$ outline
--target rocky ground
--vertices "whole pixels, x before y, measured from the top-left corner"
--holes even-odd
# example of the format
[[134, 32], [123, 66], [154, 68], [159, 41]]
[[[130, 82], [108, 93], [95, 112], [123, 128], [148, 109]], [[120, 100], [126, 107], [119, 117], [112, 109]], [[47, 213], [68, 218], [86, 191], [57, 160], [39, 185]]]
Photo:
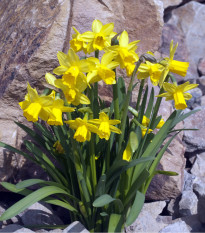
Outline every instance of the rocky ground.
[[[71, 24], [82, 30], [81, 25], [83, 25], [87, 31], [94, 17], [93, 13], [97, 8], [99, 13], [98, 18], [107, 21], [114, 21], [119, 31], [122, 26], [131, 33], [131, 40], [136, 39], [136, 35], [140, 35], [142, 42], [141, 52], [153, 49], [154, 51], [159, 47], [157, 55], [169, 54], [169, 44], [171, 39], [179, 43], [175, 59], [191, 62], [185, 82], [199, 83], [199, 87], [189, 92], [194, 96], [188, 103], [188, 107], [185, 112], [195, 109], [201, 110], [185, 120], [181, 127], [199, 129], [195, 131], [184, 131], [173, 143], [164, 157], [160, 165], [162, 169], [175, 171], [179, 173], [179, 177], [172, 177], [165, 179], [156, 176], [148, 191], [147, 200], [139, 217], [133, 225], [127, 228], [125, 232], [205, 232], [205, 124], [204, 118], [205, 112], [205, 23], [205, 1], [177, 0], [141, 0], [140, 4], [144, 7], [132, 9], [132, 0], [127, 1], [126, 5], [120, 1], [90, 1], [95, 7], [86, 9], [86, 1], [60, 1], [59, 5], [54, 1], [45, 1], [45, 8], [38, 5], [26, 7], [23, 0], [17, 7], [14, 0], [6, 3], [0, 2], [0, 12], [1, 20], [5, 26], [1, 32], [3, 44], [0, 45], [0, 57], [2, 61], [0, 73], [3, 77], [0, 81], [0, 113], [0, 137], [14, 146], [18, 146], [20, 142], [16, 126], [12, 120], [23, 121], [20, 110], [16, 107], [18, 102], [22, 100], [25, 93], [22, 92], [22, 83], [25, 92], [26, 80], [36, 85], [45, 73], [53, 69], [57, 65], [55, 55], [58, 50], [66, 50], [68, 46], [67, 41], [71, 34], [70, 28]], [[21, 226], [25, 225], [41, 225], [50, 224], [65, 225], [69, 223], [68, 213], [61, 209], [53, 206], [36, 203], [22, 213], [8, 221], [0, 222], [0, 232], [47, 232], [48, 230], [26, 229]], [[33, 177], [42, 178], [45, 174], [20, 157], [12, 155], [4, 151], [0, 156], [0, 181], [18, 182], [18, 180]], [[14, 194], [9, 194], [3, 190], [0, 194], [0, 215], [10, 206], [21, 197]], [[50, 233], [87, 232], [80, 223], [76, 222], [64, 229], [49, 230]], [[172, 110], [172, 106], [166, 103], [166, 108], [161, 109], [161, 115], [168, 115]], [[134, 19], [139, 23], [133, 24], [133, 19], [137, 14], [142, 16]], [[11, 9], [6, 16], [2, 12], [7, 8]], [[161, 44], [156, 42], [162, 33]], [[42, 17], [49, 16], [42, 25]], [[185, 80], [177, 76], [179, 83]], [[162, 21], [164, 8], [164, 26]], [[15, 20], [17, 31], [13, 27]], [[19, 13], [14, 17], [13, 11]], [[33, 9], [38, 9], [38, 15]], [[11, 21], [6, 19], [11, 16]], [[25, 16], [25, 21], [20, 19]], [[152, 33], [148, 38], [147, 33]]]

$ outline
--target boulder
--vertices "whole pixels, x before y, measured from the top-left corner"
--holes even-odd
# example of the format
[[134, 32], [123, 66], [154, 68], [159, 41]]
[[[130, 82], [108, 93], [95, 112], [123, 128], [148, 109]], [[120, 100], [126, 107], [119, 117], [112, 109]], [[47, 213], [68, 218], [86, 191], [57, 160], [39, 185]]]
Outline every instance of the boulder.
[[205, 128], [204, 116], [205, 112], [205, 108], [203, 105], [199, 110], [201, 111], [199, 111], [185, 119], [184, 122], [184, 127], [189, 129], [194, 128], [199, 130], [192, 130], [184, 131], [184, 137], [183, 139], [185, 143], [187, 152], [193, 152], [197, 150], [204, 150], [205, 148], [205, 136], [204, 132]]
[[24, 225], [63, 225], [63, 223], [60, 218], [56, 215], [55, 216], [54, 212], [49, 204], [44, 203], [42, 204], [39, 202], [36, 203], [32, 205], [22, 212], [17, 215], [20, 216], [21, 220]]
[[[67, 52], [69, 48], [69, 41], [73, 32], [70, 26], [74, 26], [81, 32], [91, 29], [91, 24], [94, 19], [98, 19], [104, 23], [115, 22], [115, 31], [119, 32], [123, 29], [127, 30], [130, 36], [130, 41], [137, 40], [141, 40], [138, 52], [142, 53], [148, 50], [154, 51], [158, 49], [163, 23], [163, 6], [161, 0], [139, 0], [137, 3], [133, 0], [124, 1], [120, 0], [111, 1], [83, 0], [76, 1], [58, 0], [42, 0], [36, 1], [31, 4], [29, 0], [15, 1], [14, 0], [8, 1], [4, 0], [0, 2], [0, 20], [1, 24], [0, 33], [0, 57], [1, 61], [0, 72], [0, 110], [1, 114], [0, 119], [0, 140], [13, 146], [20, 147], [24, 133], [13, 124], [13, 121], [26, 122], [18, 103], [24, 99], [26, 91], [27, 82], [38, 89], [42, 89], [42, 84], [46, 72], [51, 72], [54, 68], [58, 66], [57, 51]], [[11, 154], [4, 150], [0, 152], [0, 181], [11, 181], [18, 182], [23, 176], [23, 172], [29, 170], [31, 164], [19, 156]], [[43, 174], [35, 168], [31, 171], [38, 177]], [[109, 91], [101, 94], [108, 95]], [[31, 177], [27, 175], [27, 179]]]
[[[200, 23], [205, 20], [205, 16], [203, 13], [205, 9], [205, 5], [195, 1], [190, 1], [190, 2], [182, 6], [172, 10], [171, 16], [165, 25], [165, 28], [163, 29], [162, 44], [164, 48], [163, 51], [166, 49], [164, 41], [167, 41], [168, 44], [172, 38], [175, 42], [179, 42], [179, 46], [176, 54], [175, 59], [181, 58], [182, 61], [186, 61], [190, 62], [190, 64], [186, 78], [180, 77], [180, 81], [187, 80], [195, 82], [198, 77], [197, 68], [199, 60], [204, 57], [205, 50], [205, 46], [203, 42], [205, 34], [205, 25]], [[168, 46], [166, 50], [169, 50]]]
[[205, 75], [205, 58], [201, 58], [199, 59], [198, 68], [197, 66], [198, 71], [201, 76]]
[[165, 9], [169, 7], [175, 7], [179, 5], [181, 2], [182, 4], [182, 0], [160, 0], [163, 2], [163, 6]]
[[197, 214], [197, 205], [198, 201], [197, 197], [192, 190], [187, 190], [189, 191], [183, 191], [181, 199], [179, 203], [179, 213], [181, 217], [193, 215]]
[[9, 225], [4, 228], [0, 230], [0, 232], [5, 233], [9, 232], [18, 233], [35, 233], [35, 232], [27, 228], [25, 228], [21, 226], [16, 224], [11, 224], [13, 225]]
[[173, 223], [169, 225], [162, 229], [159, 233], [171, 232], [190, 233], [190, 231], [188, 227], [184, 221], [180, 220], [178, 221]]
[[[126, 232], [128, 233], [137, 232], [158, 232], [168, 224], [162, 222], [162, 221], [157, 220], [158, 215], [161, 213], [162, 213], [163, 209], [166, 205], [166, 202], [164, 201], [159, 201], [157, 202], [145, 203], [138, 217], [134, 223], [130, 226], [126, 228]], [[148, 219], [148, 215], [149, 217], [149, 222]]]
[[196, 159], [192, 168], [191, 171], [192, 174], [198, 177], [205, 177], [205, 152], [202, 153], [198, 154], [197, 153]]
[[186, 91], [192, 95], [192, 98], [191, 99], [186, 101], [187, 103], [187, 107], [190, 109], [195, 109], [193, 108], [197, 107], [201, 105], [201, 98], [203, 94], [201, 89], [199, 88], [196, 88], [192, 89], [188, 91]]
[[[180, 175], [174, 176], [156, 175], [153, 179], [147, 191], [146, 196], [146, 200], [165, 200], [174, 199], [181, 194], [183, 188], [184, 178], [185, 159], [184, 156], [185, 148], [182, 142], [183, 132], [180, 132], [173, 140], [164, 154], [159, 164], [157, 169], [160, 170], [177, 172]], [[173, 109], [171, 101], [166, 101], [163, 97], [161, 104], [158, 115], [161, 115], [164, 120], [168, 118], [174, 110]], [[183, 121], [176, 126], [176, 128], [183, 128]], [[159, 93], [159, 88], [155, 86], [155, 93]], [[150, 82], [148, 82], [149, 87], [150, 86]]]
[[74, 221], [76, 222], [71, 223], [68, 227], [64, 229], [62, 233], [70, 233], [74, 232], [83, 233], [89, 233], [89, 231], [78, 221]]

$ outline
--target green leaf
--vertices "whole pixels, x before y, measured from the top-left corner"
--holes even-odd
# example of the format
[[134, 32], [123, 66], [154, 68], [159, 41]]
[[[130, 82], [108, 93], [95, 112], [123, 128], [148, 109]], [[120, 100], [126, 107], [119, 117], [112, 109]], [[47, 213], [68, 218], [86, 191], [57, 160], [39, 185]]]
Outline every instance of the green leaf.
[[137, 150], [139, 143], [139, 141], [137, 135], [134, 131], [131, 131], [129, 138], [130, 142], [130, 144], [132, 152], [133, 153]]
[[126, 226], [130, 226], [137, 218], [144, 204], [145, 199], [145, 195], [142, 193], [138, 191], [136, 192], [136, 196], [133, 204], [126, 220]]
[[[60, 206], [69, 210], [72, 211], [78, 212], [75, 208], [68, 203], [64, 202], [54, 198], [50, 197], [47, 197], [41, 200], [41, 201], [51, 204], [55, 205]], [[29, 194], [33, 193], [33, 191], [28, 189], [17, 189], [15, 185], [5, 182], [2, 182], [1, 185], [8, 190], [12, 192], [20, 194], [24, 196], [28, 196]], [[67, 196], [69, 196], [70, 198], [71, 194], [70, 196], [67, 192]], [[78, 198], [73, 197], [76, 199]]]
[[104, 217], [109, 215], [105, 212], [101, 212], [100, 214], [103, 218]]
[[111, 196], [107, 194], [104, 194], [102, 195], [96, 199], [93, 203], [93, 206], [96, 207], [102, 207], [116, 200], [116, 199], [111, 197]]
[[153, 160], [155, 158], [150, 156], [151, 157], [145, 158], [141, 158], [133, 160], [130, 162], [129, 162], [122, 160], [115, 163], [114, 164], [108, 172], [107, 177], [106, 190], [107, 192], [109, 188], [113, 181], [117, 178], [125, 171], [129, 168], [133, 167], [139, 164], [144, 163], [144, 167], [146, 166], [147, 162], [149, 162]]
[[143, 117], [145, 113], [145, 109], [147, 100], [148, 90], [148, 85], [147, 87], [143, 97], [142, 103], [139, 110], [138, 115], [139, 116], [138, 119], [139, 122], [142, 122]]
[[124, 222], [123, 215], [115, 214], [111, 214], [110, 216], [108, 230], [109, 233], [114, 232], [122, 232], [123, 226], [124, 226]]
[[147, 118], [150, 118], [151, 113], [153, 108], [154, 98], [154, 89], [153, 86], [150, 94], [149, 102], [145, 113], [145, 114]]
[[106, 180], [106, 176], [104, 173], [100, 178], [97, 185], [95, 196], [96, 197], [103, 195], [105, 192], [105, 186]]
[[1, 215], [0, 220], [1, 221], [7, 220], [15, 216], [33, 204], [51, 195], [59, 193], [66, 194], [67, 194], [67, 192], [57, 187], [51, 186], [47, 186], [49, 187], [44, 187], [38, 190], [33, 192], [19, 201], [9, 208]]
[[147, 169], [144, 169], [141, 173], [133, 183], [128, 192], [125, 199], [124, 204], [125, 208], [129, 207], [129, 203], [131, 203], [134, 197], [136, 192], [144, 183], [150, 175], [150, 174]]
[[171, 171], [167, 171], [157, 170], [153, 173], [156, 175], [156, 174], [160, 174], [170, 176], [178, 176], [179, 174], [175, 172]]

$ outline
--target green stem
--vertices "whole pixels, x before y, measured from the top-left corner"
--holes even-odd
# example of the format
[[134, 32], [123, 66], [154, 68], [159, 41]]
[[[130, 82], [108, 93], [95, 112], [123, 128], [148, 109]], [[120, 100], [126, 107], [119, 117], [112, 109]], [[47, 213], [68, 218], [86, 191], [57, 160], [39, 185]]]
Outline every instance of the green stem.
[[[113, 89], [113, 93], [114, 109], [114, 113], [115, 119], [119, 120], [120, 118], [119, 104], [118, 91], [117, 82], [117, 78], [116, 80], [116, 84], [114, 84], [112, 85]], [[114, 70], [115, 72], [115, 76], [116, 74], [116, 69]]]
[[[158, 97], [155, 105], [153, 114], [149, 128], [152, 129], [153, 129], [153, 128], [155, 121], [156, 118], [158, 113], [159, 109], [162, 99], [162, 97]], [[162, 94], [164, 91], [163, 87], [161, 87], [158, 95]], [[170, 76], [168, 75], [170, 74], [168, 74], [165, 79], [165, 82], [167, 82]]]
[[141, 80], [140, 86], [138, 94], [138, 100], [137, 98], [136, 108], [135, 108], [138, 112], [139, 108], [139, 107], [141, 99], [142, 94], [144, 87], [145, 80], [143, 80], [145, 79]]
[[125, 130], [127, 116], [128, 108], [131, 96], [133, 83], [134, 81], [135, 76], [139, 67], [143, 60], [143, 59], [141, 56], [136, 64], [135, 68], [131, 77], [131, 78], [128, 89], [125, 102], [124, 108], [121, 120], [121, 132], [122, 132], [119, 137], [119, 141], [118, 154], [118, 158], [121, 154], [122, 144], [123, 143]]
[[92, 135], [91, 138], [91, 142], [90, 140], [89, 145], [90, 155], [89, 153], [90, 158], [90, 162], [91, 174], [91, 178], [93, 190], [93, 197], [95, 194], [95, 190], [97, 183], [96, 169], [95, 154], [95, 135]]

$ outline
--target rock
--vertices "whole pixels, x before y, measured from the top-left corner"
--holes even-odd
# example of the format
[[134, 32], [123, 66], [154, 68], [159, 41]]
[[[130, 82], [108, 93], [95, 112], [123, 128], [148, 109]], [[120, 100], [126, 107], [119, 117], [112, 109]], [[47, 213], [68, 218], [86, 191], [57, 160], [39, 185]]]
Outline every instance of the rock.
[[201, 99], [201, 106], [205, 106], [205, 96], [202, 96]]
[[189, 93], [193, 96], [192, 97], [191, 99], [186, 101], [187, 103], [188, 108], [193, 109], [196, 107], [201, 105], [201, 98], [203, 94], [201, 89], [199, 88], [194, 88], [196, 89], [192, 89], [186, 92]]
[[[160, 202], [145, 203], [142, 210], [139, 215], [135, 222], [130, 226], [126, 228], [126, 232], [128, 233], [135, 232], [159, 232], [162, 228], [168, 225], [159, 220], [159, 223], [157, 220], [158, 215], [162, 212], [163, 208], [166, 206], [166, 202], [164, 201], [158, 201]], [[147, 217], [149, 216], [149, 222], [147, 218]]]
[[158, 170], [171, 171], [177, 172], [179, 174], [178, 176], [174, 176], [156, 175], [153, 179], [149, 187], [146, 195], [146, 199], [149, 200], [165, 200], [174, 199], [179, 195], [181, 194], [183, 186], [184, 180], [183, 169], [184, 171], [185, 165], [185, 160], [184, 155], [185, 149], [183, 145], [182, 144], [180, 136], [177, 135], [168, 148], [169, 150], [166, 151], [163, 156], [158, 166]]
[[185, 222], [192, 233], [193, 232], [204, 232], [204, 230], [205, 230], [203, 225], [199, 220], [198, 215], [193, 215], [189, 216], [183, 217], [180, 219]]
[[198, 64], [198, 68], [197, 66], [198, 71], [201, 76], [205, 75], [205, 58], [200, 58]]
[[179, 5], [182, 1], [183, 0], [161, 0], [163, 3], [164, 8], [170, 7], [171, 6], [175, 6]]
[[[147, 191], [146, 196], [146, 200], [164, 200], [175, 199], [182, 191], [184, 177], [185, 160], [184, 155], [185, 149], [182, 142], [183, 132], [182, 132], [176, 136], [176, 137], [169, 146], [167, 150], [164, 154], [158, 166], [158, 170], [170, 171], [174, 171], [178, 173], [178, 176], [174, 176], [156, 175], [153, 179]], [[164, 120], [167, 120], [170, 115], [173, 111], [172, 105], [170, 101], [165, 101], [165, 99], [162, 99], [158, 115], [161, 115]], [[159, 87], [154, 87], [155, 96], [159, 91]], [[178, 128], [183, 128], [183, 121], [176, 126]], [[148, 81], [148, 87], [151, 87], [152, 85], [150, 81]]]
[[[104, 23], [115, 22], [115, 30], [119, 32], [123, 29], [127, 30], [130, 36], [130, 41], [141, 39], [140, 45], [138, 51], [142, 53], [148, 50], [156, 51], [158, 47], [163, 23], [163, 3], [159, 0], [141, 0], [136, 3], [134, 0], [123, 1], [121, 0], [110, 1], [84, 0], [75, 1], [59, 0], [40, 0], [30, 4], [29, 0], [13, 1], [0, 1], [0, 20], [1, 24], [0, 33], [0, 57], [1, 61], [0, 72], [0, 110], [1, 114], [0, 119], [0, 134], [4, 137], [0, 139], [10, 143], [14, 146], [20, 147], [21, 140], [23, 136], [21, 131], [11, 122], [15, 121], [26, 122], [19, 107], [18, 102], [22, 101], [26, 92], [27, 81], [29, 81], [32, 87], [36, 87], [42, 90], [42, 83], [46, 72], [51, 72], [54, 68], [58, 66], [57, 51], [62, 51], [66, 52], [69, 48], [69, 40], [72, 34], [71, 26], [75, 26], [80, 32], [91, 30], [91, 24], [93, 20], [97, 18]], [[22, 179], [23, 173], [29, 169], [31, 164], [18, 155], [4, 155], [2, 151], [0, 153], [0, 164], [10, 163], [8, 165], [0, 168], [0, 181], [14, 180], [16, 182]], [[38, 169], [34, 169], [37, 179], [41, 173]], [[8, 156], [8, 161], [3, 160]], [[16, 137], [12, 137], [16, 132]], [[12, 169], [14, 165], [17, 169]], [[9, 141], [10, 137], [13, 140]]]
[[198, 201], [197, 196], [192, 192], [194, 191], [189, 190], [187, 191], [183, 191], [181, 199], [179, 203], [179, 213], [181, 217], [185, 216], [189, 216], [192, 215], [197, 214], [197, 205]]
[[27, 228], [25, 228], [21, 226], [16, 224], [11, 224], [13, 225], [9, 225], [4, 228], [0, 230], [0, 232], [5, 233], [9, 232], [18, 233], [33, 233], [35, 232]]
[[[202, 76], [197, 79], [197, 83], [199, 84], [198, 88], [200, 88], [204, 96], [205, 92], [205, 76]], [[203, 105], [202, 103], [201, 105]]]
[[162, 229], [159, 233], [172, 232], [180, 232], [189, 233], [190, 231], [188, 227], [184, 221], [180, 220], [178, 221], [173, 223], [169, 225]]
[[[1, 61], [0, 74], [0, 110], [1, 114], [0, 119], [0, 128], [1, 140], [14, 146], [20, 147], [21, 139], [24, 135], [20, 129], [12, 122], [15, 121], [26, 122], [18, 103], [23, 100], [26, 90], [28, 80], [34, 88], [34, 84], [42, 87], [41, 81], [44, 80], [43, 76], [57, 66], [56, 52], [63, 49], [64, 43], [67, 33], [67, 26], [70, 13], [70, 1], [61, 0], [57, 1], [48, 0], [41, 0], [31, 4], [27, 0], [21, 1], [0, 1], [0, 22], [1, 20], [0, 37], [1, 42], [0, 49], [0, 57]], [[0, 150], [0, 181], [11, 181], [16, 182], [22, 179], [24, 170], [29, 170], [31, 163], [27, 161], [19, 155], [14, 155], [9, 152]], [[41, 170], [37, 169], [30, 169], [35, 173], [39, 174]], [[36, 177], [40, 179], [41, 175]]]
[[205, 107], [202, 106], [200, 110], [187, 118], [184, 121], [184, 127], [189, 129], [190, 127], [191, 129], [194, 128], [199, 130], [192, 130], [184, 131], [184, 137], [183, 139], [186, 145], [186, 151], [189, 152], [193, 152], [197, 150], [204, 150], [205, 148], [205, 136], [204, 132], [205, 128], [204, 116], [205, 112]]
[[198, 216], [201, 223], [205, 224], [205, 178], [203, 177], [196, 177], [194, 181], [193, 188], [194, 192], [195, 192], [198, 198], [198, 206], [197, 204], [198, 212]]
[[188, 173], [185, 169], [184, 172], [184, 184], [183, 191], [192, 191], [193, 189], [193, 184], [195, 177], [196, 179], [195, 175]]
[[59, 217], [55, 215], [54, 214], [51, 208], [48, 204], [42, 204], [38, 202], [34, 204], [21, 213], [19, 215], [24, 225], [63, 225], [63, 223]]
[[161, 42], [160, 48], [159, 49], [159, 53], [160, 51], [162, 57], [168, 57], [169, 55], [170, 42], [173, 40], [174, 44], [178, 43], [178, 46], [176, 52], [174, 56], [174, 59], [180, 61], [189, 62], [189, 66], [186, 77], [183, 77], [176, 74], [173, 74], [176, 78], [178, 82], [187, 81], [189, 81], [193, 83], [198, 78], [198, 74], [197, 69], [195, 63], [192, 62], [188, 49], [186, 45], [185, 36], [184, 34], [177, 25], [168, 21], [164, 26], [163, 28]]
[[[186, 52], [183, 57], [187, 59], [186, 60], [190, 62], [190, 66], [188, 70], [187, 78], [181, 80], [189, 80], [193, 82], [198, 78], [197, 69], [199, 59], [204, 57], [205, 51], [205, 46], [203, 42], [205, 34], [205, 25], [202, 26], [201, 24], [205, 19], [205, 15], [203, 14], [205, 7], [205, 5], [194, 1], [190, 2], [180, 7], [172, 10], [172, 14], [170, 19], [166, 23], [166, 25], [172, 25], [168, 27], [174, 28], [175, 31], [178, 31], [178, 36], [179, 34], [181, 39], [182, 37]], [[170, 41], [173, 35], [171, 31], [170, 33], [169, 31]], [[178, 48], [177, 53], [181, 50]], [[181, 45], [181, 41], [177, 41], [180, 42]], [[176, 57], [177, 59], [177, 54]]]
[[196, 176], [201, 177], [205, 177], [205, 152], [202, 153], [198, 154], [197, 154], [195, 162], [191, 170], [191, 173]]
[[83, 233], [89, 233], [89, 231], [78, 221], [76, 221], [74, 222], [68, 226], [68, 227], [64, 229], [62, 233], [70, 233], [74, 232]]

